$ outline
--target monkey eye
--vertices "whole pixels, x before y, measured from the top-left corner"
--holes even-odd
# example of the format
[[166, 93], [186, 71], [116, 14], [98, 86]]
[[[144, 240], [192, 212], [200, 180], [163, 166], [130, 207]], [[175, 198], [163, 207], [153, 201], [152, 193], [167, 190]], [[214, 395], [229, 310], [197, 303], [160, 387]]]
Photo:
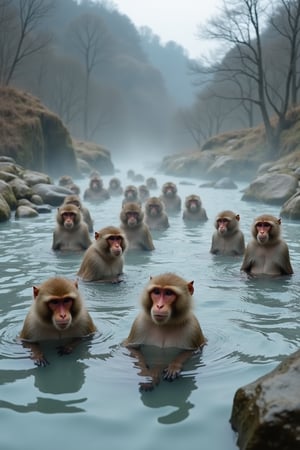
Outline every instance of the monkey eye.
[[73, 302], [72, 298], [66, 297], [68, 298], [64, 298], [63, 300], [63, 304], [68, 304]]
[[157, 287], [155, 287], [151, 292], [156, 295], [160, 295], [161, 293], [161, 289]]
[[70, 213], [68, 212], [64, 212], [62, 215], [63, 219], [64, 218], [70, 217], [73, 218], [75, 217], [75, 213], [71, 212]]
[[229, 220], [226, 218], [222, 218], [224, 219], [218, 219], [217, 222], [220, 223], [229, 223]]
[[108, 239], [110, 241], [117, 241], [121, 240], [121, 237], [116, 235], [117, 236], [109, 236]]
[[152, 291], [150, 292], [153, 293], [155, 295], [160, 295], [162, 294], [166, 296], [172, 296], [176, 295], [174, 291], [171, 289], [165, 289], [157, 287], [154, 287]]
[[271, 224], [267, 222], [259, 222], [255, 225], [258, 227], [262, 227], [266, 228], [271, 227]]
[[171, 296], [175, 295], [174, 291], [170, 289], [166, 289], [165, 288], [164, 293], [166, 296]]
[[54, 299], [50, 299], [52, 300], [49, 300], [48, 304], [54, 306], [58, 305], [59, 301], [60, 300]]

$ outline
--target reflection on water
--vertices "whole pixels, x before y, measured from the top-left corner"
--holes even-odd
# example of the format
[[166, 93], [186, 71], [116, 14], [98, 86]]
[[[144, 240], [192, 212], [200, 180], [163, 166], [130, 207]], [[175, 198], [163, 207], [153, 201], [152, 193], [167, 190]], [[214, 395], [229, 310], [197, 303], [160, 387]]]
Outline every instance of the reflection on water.
[[[188, 226], [183, 222], [181, 213], [169, 217], [170, 227], [166, 232], [152, 232], [155, 248], [153, 252], [130, 252], [125, 256], [124, 280], [117, 284], [91, 283], [80, 282], [79, 287], [99, 331], [90, 341], [84, 341], [71, 355], [59, 356], [54, 344], [47, 344], [47, 356], [51, 364], [43, 368], [36, 368], [17, 338], [32, 300], [32, 287], [52, 276], [61, 275], [75, 280], [83, 253], [65, 254], [52, 252], [51, 248], [55, 214], [45, 214], [30, 220], [11, 221], [0, 225], [1, 240], [0, 317], [0, 413], [1, 425], [0, 448], [17, 450], [21, 448], [35, 450], [42, 444], [44, 450], [72, 446], [73, 450], [80, 450], [88, 445], [89, 450], [103, 448], [118, 450], [126, 444], [133, 450], [151, 450], [157, 446], [181, 450], [188, 445], [188, 449], [234, 450], [236, 438], [229, 425], [233, 396], [239, 387], [269, 372], [287, 355], [299, 348], [300, 336], [299, 318], [300, 306], [299, 300], [300, 262], [299, 252], [300, 228], [297, 223], [286, 221], [282, 223], [283, 235], [289, 246], [294, 276], [279, 278], [250, 278], [240, 273], [241, 259], [209, 255], [214, 218], [217, 213], [225, 208], [234, 210], [241, 215], [240, 225], [247, 243], [250, 237], [250, 225], [254, 216], [266, 211], [278, 216], [279, 208], [240, 201], [241, 191], [222, 191], [199, 187], [201, 180], [193, 180], [193, 184], [180, 184], [183, 180], [157, 175], [159, 188], [152, 195], [159, 195], [162, 184], [166, 181], [175, 181], [182, 199], [193, 193], [200, 195], [209, 220], [198, 225]], [[167, 271], [172, 271], [194, 283], [195, 311], [208, 342], [200, 356], [191, 359], [186, 365], [181, 377], [173, 382], [162, 381], [152, 392], [139, 392], [141, 377], [133, 359], [120, 344], [127, 335], [139, 308], [139, 296], [149, 277]], [[122, 198], [115, 197], [99, 205], [86, 203], [94, 220], [96, 230], [108, 225], [118, 225]], [[82, 193], [89, 180], [77, 180]], [[128, 184], [125, 171], [120, 177], [124, 186]], [[111, 177], [103, 177], [106, 187]]]

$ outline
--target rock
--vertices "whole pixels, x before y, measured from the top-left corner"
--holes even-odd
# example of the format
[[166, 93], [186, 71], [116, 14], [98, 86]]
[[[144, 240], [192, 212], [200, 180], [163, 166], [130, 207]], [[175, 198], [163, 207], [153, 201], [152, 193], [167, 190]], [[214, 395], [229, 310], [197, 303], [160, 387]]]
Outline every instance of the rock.
[[34, 203], [36, 205], [42, 205], [43, 203], [43, 199], [41, 198], [42, 197], [36, 194], [33, 194], [31, 198], [32, 203]]
[[49, 205], [43, 204], [38, 204], [38, 205], [33, 203], [27, 199], [20, 199], [18, 202], [18, 207], [22, 206], [26, 206], [34, 210], [39, 213], [48, 213], [52, 212], [53, 208]]
[[12, 209], [16, 209], [17, 204], [17, 200], [12, 187], [9, 184], [2, 180], [0, 180], [0, 193], [6, 201], [10, 208]]
[[3, 222], [9, 220], [11, 216], [11, 210], [9, 205], [1, 193], [0, 194], [0, 222]]
[[[102, 174], [109, 175], [114, 173], [114, 167], [111, 160], [110, 152], [106, 149], [94, 143], [90, 142], [85, 142], [73, 140], [73, 144], [77, 158], [86, 162], [89, 166], [90, 170], [98, 170]], [[82, 163], [81, 164], [82, 168], [85, 169]]]
[[[76, 157], [70, 134], [59, 117], [48, 109], [38, 98], [27, 92], [12, 87], [0, 86], [0, 93], [1, 139], [0, 142], [0, 154], [11, 157], [20, 165], [30, 169], [39, 171], [42, 170], [49, 174], [58, 176], [67, 170], [77, 176], [78, 172]], [[0, 163], [0, 170], [8, 170], [1, 167], [5, 164], [13, 164], [10, 159]]]
[[26, 183], [23, 179], [19, 178], [16, 178], [9, 182], [9, 184], [12, 188], [15, 195], [16, 199], [26, 198], [30, 199], [33, 193], [32, 190]]
[[18, 176], [4, 170], [1, 170], [0, 173], [0, 180], [2, 180], [6, 182], [7, 182], [11, 181], [17, 177]]
[[231, 180], [232, 179], [228, 177], [224, 177], [222, 178], [214, 184], [214, 188], [217, 189], [236, 189], [238, 188], [236, 184]]
[[32, 186], [36, 184], [41, 183], [51, 184], [51, 180], [49, 176], [46, 174], [40, 172], [29, 170], [25, 170], [23, 174], [22, 175], [23, 180], [25, 181], [28, 186]]
[[295, 176], [286, 174], [278, 173], [270, 174], [268, 173], [257, 177], [244, 191], [242, 198], [245, 201], [256, 201], [269, 204], [281, 205], [293, 195], [297, 191], [298, 185], [298, 181]]
[[18, 206], [15, 213], [15, 217], [16, 219], [25, 218], [30, 218], [35, 217], [39, 215], [37, 211], [29, 206], [23, 205], [19, 206]]
[[300, 446], [300, 349], [288, 357], [271, 372], [251, 383], [238, 389], [235, 393], [230, 421], [233, 429], [238, 432], [238, 439], [237, 444], [241, 450], [299, 450]]
[[39, 183], [32, 187], [33, 193], [39, 195], [42, 199], [44, 204], [48, 204], [52, 206], [60, 206], [63, 202], [66, 196], [74, 193], [67, 188], [51, 184]]
[[293, 196], [288, 199], [283, 205], [280, 212], [280, 216], [283, 217], [294, 220], [300, 220], [300, 192], [296, 192]]

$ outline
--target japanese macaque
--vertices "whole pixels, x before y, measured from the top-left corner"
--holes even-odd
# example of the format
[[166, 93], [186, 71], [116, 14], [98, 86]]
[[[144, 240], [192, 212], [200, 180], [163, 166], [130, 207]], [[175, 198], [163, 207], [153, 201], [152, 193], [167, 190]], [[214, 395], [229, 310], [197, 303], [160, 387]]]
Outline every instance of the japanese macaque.
[[101, 202], [106, 200], [110, 198], [110, 196], [108, 190], [103, 187], [103, 180], [97, 176], [95, 176], [90, 179], [89, 186], [84, 192], [84, 197], [83, 195], [84, 200], [86, 200], [92, 202]]
[[291, 265], [288, 247], [286, 243], [281, 237], [281, 220], [271, 215], [265, 214], [254, 219], [251, 227], [251, 231], [253, 238], [247, 245], [245, 252], [241, 270], [251, 275], [266, 275], [271, 276], [290, 275], [294, 273]]
[[89, 232], [93, 232], [93, 221], [90, 214], [89, 210], [82, 203], [78, 195], [73, 194], [71, 195], [67, 195], [64, 200], [64, 204], [72, 204], [76, 206], [80, 209], [84, 221], [88, 226], [88, 228]]
[[165, 209], [167, 213], [175, 213], [180, 211], [181, 209], [181, 199], [177, 193], [177, 186], [172, 182], [167, 182], [163, 184], [162, 189], [162, 193], [159, 198], [162, 200], [165, 206]]
[[79, 251], [86, 250], [91, 245], [91, 241], [87, 225], [83, 220], [81, 212], [79, 208], [72, 204], [64, 204], [58, 208], [56, 218], [57, 224], [53, 234], [52, 250], [71, 251]]
[[80, 191], [80, 188], [74, 182], [71, 176], [68, 175], [64, 175], [60, 177], [58, 182], [59, 186], [65, 187], [75, 194], [79, 195]]
[[154, 177], [150, 177], [146, 179], [146, 186], [147, 186], [149, 190], [153, 190], [158, 188], [157, 181]]
[[[90, 335], [96, 331], [96, 327], [84, 304], [83, 300], [78, 289], [78, 285], [76, 281], [72, 281], [64, 278], [55, 277], [49, 279], [38, 286], [33, 286], [33, 302], [25, 319], [20, 335], [23, 345], [31, 350], [31, 358], [37, 366], [46, 366], [48, 362], [40, 346], [40, 341], [53, 340], [60, 344], [57, 351], [61, 355], [69, 354], [80, 342], [82, 338]], [[66, 344], [65, 339], [69, 340]]]
[[[133, 322], [129, 335], [124, 342], [138, 362], [142, 375], [151, 379], [140, 384], [141, 390], [151, 390], [159, 383], [161, 378], [171, 381], [178, 377], [183, 368], [184, 363], [205, 345], [206, 341], [198, 321], [192, 310], [194, 288], [193, 281], [189, 282], [171, 272], [151, 277], [142, 294], [141, 299], [142, 310]], [[151, 368], [145, 358], [145, 346], [155, 346], [161, 348], [173, 348], [178, 350], [177, 354], [166, 367], [156, 366]]]
[[67, 175], [64, 175], [60, 177], [58, 181], [59, 186], [67, 187], [72, 184], [74, 183], [74, 182], [71, 176]]
[[143, 222], [144, 214], [142, 210], [140, 205], [136, 203], [126, 203], [122, 208], [120, 215], [121, 224], [120, 227], [124, 232], [126, 236], [128, 243], [128, 249], [133, 250], [144, 250], [149, 251], [154, 250], [154, 246], [151, 233], [148, 226]]
[[134, 178], [135, 174], [134, 170], [130, 169], [127, 171], [127, 178], [131, 179], [132, 180]]
[[183, 213], [183, 220], [186, 222], [203, 222], [208, 220], [207, 214], [205, 209], [202, 205], [202, 202], [199, 196], [194, 194], [190, 194], [192, 195], [187, 196], [185, 200], [185, 207]]
[[215, 255], [234, 256], [239, 256], [244, 254], [245, 246], [244, 233], [240, 230], [239, 225], [240, 218], [239, 214], [235, 214], [233, 211], [227, 210], [228, 211], [223, 211], [218, 214], [215, 219], [214, 225], [216, 229], [213, 234], [210, 252]]
[[150, 197], [145, 204], [145, 217], [144, 221], [148, 226], [150, 230], [164, 230], [170, 227], [169, 220], [167, 215], [164, 209], [164, 205], [162, 201], [157, 197]]
[[129, 185], [125, 187], [124, 193], [124, 197], [122, 202], [122, 206], [123, 206], [127, 203], [131, 203], [135, 202], [136, 203], [141, 204], [141, 203], [138, 196], [138, 190], [136, 186], [132, 185]]
[[123, 273], [124, 257], [124, 253], [127, 247], [127, 242], [124, 234], [119, 227], [108, 226], [95, 233], [95, 240], [85, 253], [79, 270], [77, 274], [83, 281], [105, 281], [116, 282], [121, 281], [120, 277]]
[[150, 196], [150, 192], [147, 186], [145, 185], [140, 185], [138, 188], [138, 196], [141, 203], [144, 203]]
[[121, 185], [121, 181], [116, 177], [112, 178], [111, 178], [109, 182], [108, 193], [109, 191], [110, 196], [119, 196], [123, 194], [123, 189]]

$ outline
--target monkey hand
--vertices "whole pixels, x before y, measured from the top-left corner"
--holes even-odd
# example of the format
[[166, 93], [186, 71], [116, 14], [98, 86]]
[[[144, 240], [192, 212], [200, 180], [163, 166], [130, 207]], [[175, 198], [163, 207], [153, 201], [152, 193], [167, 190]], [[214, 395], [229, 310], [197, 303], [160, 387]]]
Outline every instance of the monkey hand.
[[70, 345], [62, 345], [57, 347], [57, 351], [60, 356], [67, 355], [68, 355], [73, 352], [73, 347]]
[[148, 369], [147, 374], [149, 378], [149, 380], [144, 382], [139, 383], [139, 389], [141, 392], [146, 391], [152, 391], [160, 382], [161, 375], [161, 371], [159, 367], [155, 367], [151, 369]]
[[168, 367], [163, 370], [163, 379], [171, 382], [178, 378], [180, 374], [182, 369], [182, 365], [176, 362], [173, 362], [169, 364]]
[[46, 358], [44, 356], [42, 352], [34, 352], [36, 353], [32, 353], [31, 358], [34, 362], [35, 365], [39, 367], [44, 367], [50, 364]]

